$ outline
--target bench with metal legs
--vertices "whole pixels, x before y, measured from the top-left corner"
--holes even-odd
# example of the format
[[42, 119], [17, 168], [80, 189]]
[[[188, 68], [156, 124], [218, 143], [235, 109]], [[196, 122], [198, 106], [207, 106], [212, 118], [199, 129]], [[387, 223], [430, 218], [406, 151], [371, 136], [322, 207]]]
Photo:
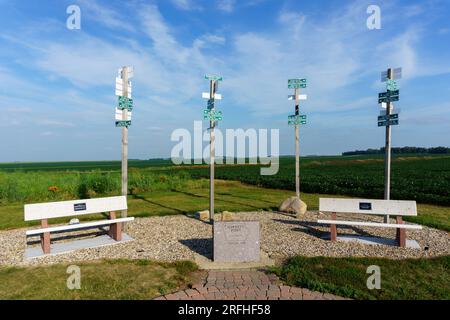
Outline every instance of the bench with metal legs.
[[[317, 223], [330, 225], [330, 241], [337, 241], [337, 226], [359, 226], [385, 228], [396, 228], [396, 242], [399, 247], [406, 247], [406, 230], [420, 230], [423, 226], [410, 224], [404, 224], [402, 216], [417, 216], [416, 201], [377, 200], [344, 199], [320, 198], [319, 210], [322, 212], [331, 212], [331, 220], [318, 220]], [[337, 220], [337, 213], [346, 214], [356, 214], [354, 213], [387, 216], [391, 215], [396, 216], [396, 224], [388, 223]]]
[[[26, 237], [39, 236], [43, 253], [47, 254], [51, 253], [51, 233], [56, 233], [67, 232], [84, 229], [99, 228], [105, 226], [109, 226], [108, 235], [117, 242], [122, 241], [122, 236], [123, 224], [134, 220], [134, 217], [122, 218], [116, 218], [116, 211], [127, 210], [126, 196], [115, 197], [81, 200], [47, 203], [25, 205], [25, 221], [41, 220], [41, 228], [26, 231]], [[72, 217], [98, 213], [109, 213], [109, 219], [97, 221], [50, 227], [48, 220], [55, 218]]]

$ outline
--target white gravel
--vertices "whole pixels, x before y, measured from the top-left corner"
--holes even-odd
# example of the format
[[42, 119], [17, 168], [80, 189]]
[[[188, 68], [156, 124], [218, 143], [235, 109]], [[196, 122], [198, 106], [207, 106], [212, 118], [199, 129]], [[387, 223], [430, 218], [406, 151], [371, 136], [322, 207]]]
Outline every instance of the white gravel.
[[[25, 229], [20, 229], [0, 232], [0, 266], [18, 266], [47, 264], [95, 260], [107, 258], [112, 259], [122, 258], [133, 259], [150, 259], [162, 261], [193, 260], [197, 254], [208, 255], [212, 246], [210, 225], [189, 217], [179, 215], [162, 217], [140, 218], [129, 224], [127, 232], [134, 240], [126, 243], [90, 249], [84, 249], [57, 255], [25, 260], [24, 253], [26, 242]], [[412, 249], [381, 245], [367, 245], [355, 243], [338, 242], [334, 243], [320, 238], [328, 234], [329, 228], [325, 226], [320, 226], [315, 223], [319, 217], [318, 212], [308, 212], [303, 219], [299, 220], [283, 214], [268, 212], [235, 213], [236, 220], [259, 220], [261, 224], [261, 249], [267, 253], [270, 257], [278, 261], [294, 255], [343, 257], [351, 256], [370, 257], [407, 258], [432, 257], [450, 254], [450, 238], [447, 232], [425, 227], [421, 230], [407, 231], [407, 238], [415, 240], [420, 244], [421, 249]], [[357, 230], [368, 235], [395, 238], [395, 229], [362, 227]], [[355, 233], [353, 229], [338, 227], [338, 234]], [[364, 220], [380, 221], [381, 217], [364, 217]], [[321, 214], [320, 218], [327, 218]]]

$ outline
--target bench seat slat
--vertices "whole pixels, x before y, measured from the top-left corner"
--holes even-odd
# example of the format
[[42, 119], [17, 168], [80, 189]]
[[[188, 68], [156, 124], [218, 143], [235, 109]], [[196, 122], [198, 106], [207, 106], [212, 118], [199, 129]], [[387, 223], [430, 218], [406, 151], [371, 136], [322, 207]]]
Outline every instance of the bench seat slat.
[[377, 223], [373, 222], [348, 221], [337, 220], [318, 220], [317, 222], [321, 224], [338, 225], [360, 226], [378, 227], [393, 228], [408, 229], [412, 229], [421, 230], [422, 226], [418, 225], [400, 224]]
[[319, 198], [319, 211], [324, 212], [333, 212], [347, 214], [355, 214], [380, 215], [405, 216], [417, 216], [417, 207], [415, 201], [395, 200], [362, 199], [352, 199], [330, 198]]
[[117, 223], [133, 221], [135, 217], [129, 217], [127, 218], [123, 218], [107, 220], [103, 220], [99, 221], [84, 223], [69, 225], [60, 226], [45, 228], [30, 230], [26, 231], [27, 236], [39, 235], [45, 233], [49, 233], [61, 231], [67, 231], [80, 229], [99, 226], [108, 225]]
[[24, 205], [24, 220], [28, 221], [50, 219], [57, 218], [78, 216], [90, 214], [95, 214], [107, 212], [113, 212], [127, 210], [127, 198], [124, 196], [119, 196], [115, 197], [101, 198], [55, 202], [48, 203], [28, 204]]

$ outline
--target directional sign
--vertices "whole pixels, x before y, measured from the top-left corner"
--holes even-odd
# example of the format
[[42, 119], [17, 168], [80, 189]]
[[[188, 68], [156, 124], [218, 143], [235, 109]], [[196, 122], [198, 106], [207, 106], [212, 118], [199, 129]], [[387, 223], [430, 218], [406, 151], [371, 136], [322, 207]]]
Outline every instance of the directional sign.
[[298, 120], [288, 120], [288, 125], [306, 125], [307, 122], [306, 121]]
[[386, 92], [379, 93], [379, 97], [380, 99], [383, 98], [399, 96], [399, 90], [389, 90]]
[[120, 68], [118, 70], [118, 78], [123, 78], [123, 72], [125, 68], [129, 69], [128, 70], [128, 77], [129, 79], [134, 77], [134, 67], [132, 66], [127, 66], [129, 67]]
[[[202, 98], [205, 99], [210, 99], [210, 93], [202, 93]], [[215, 93], [214, 98], [216, 100], [220, 100], [222, 99], [222, 95], [220, 94]]]
[[388, 90], [387, 92], [379, 93], [379, 98], [378, 103], [387, 103], [392, 102], [399, 101], [399, 90], [394, 90], [392, 91]]
[[219, 81], [223, 81], [223, 77], [211, 75], [205, 75], [205, 79], [208, 80]]
[[121, 96], [119, 96], [119, 100], [118, 98], [119, 104], [118, 109], [121, 110], [128, 109], [126, 110], [132, 111], [133, 107], [133, 99]]
[[394, 91], [398, 89], [398, 88], [397, 84], [395, 80], [387, 80], [386, 82], [386, 86], [388, 91]]
[[391, 96], [399, 96], [399, 90], [395, 89], [397, 90], [389, 90], [388, 88], [388, 91], [386, 92], [389, 96], [393, 97]]
[[203, 113], [204, 120], [217, 121], [222, 121], [223, 119], [222, 115], [222, 111], [213, 110], [207, 109], [208, 110], [204, 110]]
[[[123, 117], [123, 111], [120, 109], [116, 108], [115, 111], [115, 120], [120, 121], [124, 120]], [[132, 112], [129, 111], [127, 114], [128, 114], [128, 119], [127, 117], [126, 121], [131, 121], [132, 119]]]
[[382, 121], [378, 121], [378, 125], [379, 127], [386, 126], [398, 125], [399, 124], [399, 120], [397, 118], [396, 120], [392, 120], [386, 121], [387, 120]]
[[122, 121], [116, 121], [116, 127], [127, 127], [131, 126], [131, 122], [130, 120], [126, 121], [120, 120]]
[[388, 115], [384, 115], [378, 116], [378, 121], [385, 121], [392, 120], [396, 120], [400, 117], [399, 116], [398, 114], [392, 114]]
[[290, 120], [294, 120], [297, 119], [306, 120], [307, 118], [307, 116], [305, 115], [292, 115], [288, 116], [289, 121]]
[[296, 89], [305, 88], [308, 86], [305, 84], [291, 84], [293, 85], [288, 85], [288, 89]]
[[[393, 79], [391, 80], [397, 80], [402, 78], [402, 68], [397, 68], [393, 70]], [[388, 80], [388, 76], [387, 71], [385, 71], [381, 73], [381, 82], [386, 82]]]
[[288, 82], [288, 84], [305, 84], [307, 83], [307, 79], [289, 79]]
[[[118, 90], [122, 90], [123, 88], [123, 80], [120, 78], [116, 78], [116, 89]], [[132, 82], [130, 81], [128, 81], [128, 89], [132, 88]]]
[[293, 89], [306, 88], [307, 86], [307, 79], [289, 79], [288, 82], [288, 87], [289, 89]]
[[[305, 94], [300, 94], [302, 95], [297, 95], [299, 101], [300, 100], [307, 100], [307, 95]], [[295, 100], [295, 95], [289, 95], [288, 98], [288, 100]]]
[[[116, 82], [115, 95], [118, 96], [124, 96], [123, 91], [123, 80], [120, 78], [116, 78]], [[128, 83], [128, 93], [127, 97], [130, 98], [132, 97], [132, 85], [130, 81]]]
[[288, 124], [291, 125], [305, 125], [306, 123], [307, 116], [305, 115], [292, 115], [288, 116]]

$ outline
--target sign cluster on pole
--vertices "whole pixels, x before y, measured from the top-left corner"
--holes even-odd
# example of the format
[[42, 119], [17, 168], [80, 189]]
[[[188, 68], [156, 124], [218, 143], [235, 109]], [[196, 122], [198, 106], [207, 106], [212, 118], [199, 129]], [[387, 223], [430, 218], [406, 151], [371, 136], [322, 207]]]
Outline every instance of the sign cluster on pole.
[[210, 207], [209, 205], [210, 222], [213, 226], [213, 236], [214, 234], [214, 179], [215, 171], [214, 173], [215, 155], [215, 134], [214, 129], [218, 122], [218, 121], [222, 121], [222, 112], [215, 109], [216, 100], [221, 100], [222, 96], [217, 93], [218, 87], [219, 82], [223, 81], [223, 77], [216, 76], [206, 75], [204, 79], [210, 81], [210, 88], [209, 93], [202, 93], [202, 98], [208, 99], [207, 105], [207, 109], [203, 111], [203, 115], [205, 120], [210, 120], [210, 126], [209, 128], [210, 132]]
[[288, 124], [295, 126], [296, 155], [296, 195], [299, 200], [300, 198], [300, 156], [299, 129], [300, 125], [306, 125], [307, 121], [306, 122], [307, 116], [303, 114], [300, 114], [300, 100], [307, 100], [307, 95], [299, 93], [300, 89], [305, 89], [307, 86], [307, 79], [288, 79], [288, 89], [294, 89], [294, 95], [289, 95], [287, 100], [295, 100], [295, 114], [288, 117]]
[[[116, 81], [115, 93], [118, 98], [118, 105], [115, 111], [115, 120], [116, 127], [122, 128], [122, 164], [121, 168], [122, 174], [122, 181], [121, 194], [126, 197], [128, 193], [128, 127], [131, 126], [131, 119], [133, 107], [133, 101], [131, 93], [132, 91], [132, 87], [130, 79], [133, 77], [133, 67], [128, 67], [126, 66], [119, 69]], [[122, 217], [127, 217], [127, 212], [126, 210], [122, 212]]]
[[[390, 200], [390, 185], [391, 163], [391, 126], [398, 125], [399, 123], [399, 113], [392, 113], [394, 107], [393, 102], [399, 101], [399, 90], [395, 80], [402, 78], [402, 68], [391, 69], [390, 67], [387, 71], [381, 73], [381, 81], [386, 83], [386, 92], [379, 93], [378, 99], [378, 103], [386, 106], [386, 110], [378, 117], [378, 127], [386, 127], [385, 150], [385, 187], [384, 200]], [[385, 222], [389, 223], [389, 217], [388, 214], [385, 218]]]

